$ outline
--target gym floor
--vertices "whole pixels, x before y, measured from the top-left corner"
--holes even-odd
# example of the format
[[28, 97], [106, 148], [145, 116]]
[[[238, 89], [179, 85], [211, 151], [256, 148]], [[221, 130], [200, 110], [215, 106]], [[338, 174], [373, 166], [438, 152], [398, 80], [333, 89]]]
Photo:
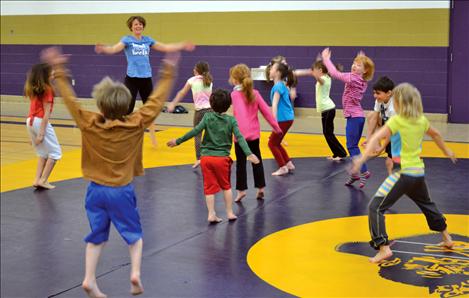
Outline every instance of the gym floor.
[[[331, 162], [326, 160], [329, 150], [321, 134], [289, 133], [286, 138], [287, 149], [297, 167], [296, 172], [285, 177], [273, 177], [269, 174], [277, 168], [267, 145], [268, 132], [262, 132], [261, 144], [267, 183], [265, 200], [256, 200], [248, 165], [248, 197], [233, 206], [239, 220], [212, 225], [207, 224], [201, 172], [191, 168], [194, 158], [193, 142], [189, 141], [175, 148], [166, 147], [166, 141], [187, 132], [190, 128], [158, 125], [158, 146], [153, 149], [146, 135], [143, 156], [147, 175], [134, 179], [144, 233], [144, 250], [142, 266], [143, 297], [217, 297], [362, 296], [449, 297], [469, 295], [469, 208], [467, 174], [469, 170], [469, 146], [464, 135], [447, 143], [460, 160], [454, 165], [444, 157], [433, 142], [424, 141], [422, 155], [425, 159], [427, 184], [432, 198], [447, 218], [449, 231], [457, 242], [457, 248], [448, 251], [434, 245], [440, 241], [438, 234], [429, 231], [423, 213], [407, 198], [403, 198], [386, 214], [388, 233], [393, 240], [394, 257], [380, 266], [369, 264], [367, 258], [375, 253], [368, 245], [367, 205], [386, 175], [383, 157], [369, 161], [372, 176], [364, 189], [343, 186], [347, 176], [347, 162]], [[89, 231], [83, 201], [87, 184], [81, 177], [80, 133], [71, 120], [52, 120], [64, 154], [54, 170], [50, 180], [57, 188], [48, 192], [31, 188], [37, 161], [28, 139], [23, 118], [1, 116], [1, 297], [84, 297], [80, 286], [84, 272], [84, 237]], [[98, 267], [98, 282], [102, 291], [112, 297], [129, 297], [129, 262], [127, 246], [113, 228]], [[221, 195], [217, 197], [217, 210], [220, 217], [225, 217]], [[320, 126], [319, 117], [310, 125]], [[235, 186], [235, 174], [233, 170], [231, 184]], [[339, 135], [339, 140], [345, 145], [345, 138]]]

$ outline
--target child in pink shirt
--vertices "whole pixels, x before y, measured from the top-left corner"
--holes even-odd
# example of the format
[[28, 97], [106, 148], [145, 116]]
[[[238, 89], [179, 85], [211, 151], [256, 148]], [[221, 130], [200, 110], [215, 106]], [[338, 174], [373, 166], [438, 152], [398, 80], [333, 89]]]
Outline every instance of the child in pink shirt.
[[[351, 158], [360, 157], [361, 153], [358, 144], [362, 134], [365, 121], [364, 111], [361, 105], [361, 101], [366, 90], [368, 81], [372, 79], [374, 72], [374, 62], [362, 52], [358, 53], [354, 60], [351, 68], [351, 72], [347, 73], [343, 73], [337, 70], [331, 60], [331, 51], [327, 48], [322, 51], [322, 59], [331, 77], [345, 82], [344, 92], [342, 98], [343, 112], [346, 119], [346, 144]], [[359, 187], [364, 188], [366, 181], [371, 175], [367, 168], [366, 164], [363, 164], [359, 175], [352, 174], [345, 185], [350, 186], [356, 181], [360, 181]]]
[[[238, 122], [239, 130], [246, 140], [251, 151], [258, 157], [260, 162], [257, 164], [252, 164], [255, 187], [258, 189], [257, 194], [257, 199], [263, 199], [264, 195], [265, 180], [261, 154], [259, 146], [260, 132], [260, 126], [258, 116], [259, 110], [277, 134], [282, 132], [276, 121], [272, 115], [268, 106], [258, 91], [253, 88], [253, 81], [251, 77], [250, 69], [244, 64], [237, 64], [230, 69], [230, 83], [235, 86], [233, 92], [231, 93], [234, 116]], [[236, 188], [238, 192], [235, 202], [240, 202], [246, 195], [247, 186], [246, 165], [246, 156], [236, 140], [235, 144], [236, 164]]]

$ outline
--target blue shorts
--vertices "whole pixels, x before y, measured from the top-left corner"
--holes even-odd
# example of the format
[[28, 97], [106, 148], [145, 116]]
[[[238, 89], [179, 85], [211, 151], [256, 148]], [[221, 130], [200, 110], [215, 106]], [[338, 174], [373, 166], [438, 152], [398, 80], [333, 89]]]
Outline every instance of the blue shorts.
[[93, 182], [89, 182], [85, 202], [85, 206], [91, 230], [90, 234], [85, 237], [85, 242], [90, 242], [94, 244], [99, 244], [108, 240], [110, 228], [111, 221], [123, 239], [130, 245], [142, 238], [142, 231], [138, 209], [136, 205], [136, 197], [134, 191], [133, 183], [119, 187], [113, 187], [101, 185]]

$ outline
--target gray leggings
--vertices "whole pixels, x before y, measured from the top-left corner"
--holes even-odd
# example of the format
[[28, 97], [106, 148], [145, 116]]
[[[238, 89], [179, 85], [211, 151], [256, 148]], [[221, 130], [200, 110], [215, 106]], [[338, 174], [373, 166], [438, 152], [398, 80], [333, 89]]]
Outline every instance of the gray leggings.
[[392, 174], [384, 181], [371, 201], [369, 205], [369, 226], [372, 239], [369, 244], [374, 248], [378, 250], [381, 245], [389, 245], [388, 236], [386, 232], [384, 213], [390, 208], [404, 195], [406, 195], [415, 202], [425, 216], [430, 230], [441, 232], [445, 230], [447, 226], [443, 215], [438, 209], [435, 204], [430, 198], [424, 176], [417, 177], [403, 174], [398, 172]]
[[[193, 123], [194, 127], [201, 122], [205, 114], [206, 113], [214, 111], [210, 108], [208, 108], [206, 109], [196, 110], [194, 114]], [[200, 160], [201, 156], [200, 150], [201, 144], [202, 132], [194, 137], [195, 143], [196, 160]]]

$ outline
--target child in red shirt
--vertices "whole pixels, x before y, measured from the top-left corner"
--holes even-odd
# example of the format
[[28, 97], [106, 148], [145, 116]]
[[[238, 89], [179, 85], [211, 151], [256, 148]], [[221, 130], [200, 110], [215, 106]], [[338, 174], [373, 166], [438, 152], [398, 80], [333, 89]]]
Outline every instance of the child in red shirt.
[[53, 93], [50, 81], [52, 71], [50, 66], [46, 64], [37, 64], [32, 67], [29, 73], [25, 84], [24, 91], [25, 96], [30, 98], [30, 109], [26, 123], [27, 130], [30, 136], [32, 145], [39, 157], [36, 175], [33, 186], [37, 188], [53, 189], [56, 188], [47, 181], [56, 163], [62, 156], [61, 148], [59, 144], [54, 130], [49, 121], [53, 106]]

